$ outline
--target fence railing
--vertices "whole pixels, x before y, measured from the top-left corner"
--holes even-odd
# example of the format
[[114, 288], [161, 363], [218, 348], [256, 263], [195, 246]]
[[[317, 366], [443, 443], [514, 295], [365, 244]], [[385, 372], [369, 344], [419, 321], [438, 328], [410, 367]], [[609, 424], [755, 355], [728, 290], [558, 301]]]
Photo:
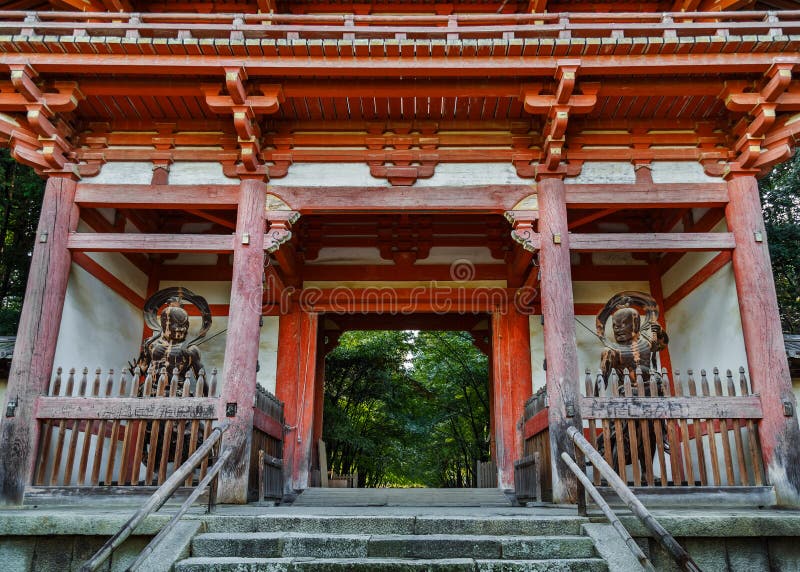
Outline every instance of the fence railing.
[[524, 458], [531, 458], [538, 455], [539, 493], [539, 500], [552, 500], [552, 464], [549, 431], [548, 408], [548, 402], [545, 388], [541, 388], [526, 401], [523, 418], [524, 424]]
[[[192, 373], [184, 379], [179, 378], [177, 372], [157, 371], [152, 367], [147, 371], [123, 369], [117, 376], [113, 369], [105, 373], [98, 368], [91, 378], [87, 367], [78, 375], [73, 368], [66, 374], [59, 367], [46, 397], [37, 398], [33, 414], [39, 424], [40, 438], [33, 481], [34, 486], [86, 487], [109, 486], [150, 486], [164, 484], [170, 470], [180, 466], [209, 436], [217, 416], [216, 369], [208, 378], [202, 369], [196, 378]], [[188, 475], [185, 485], [191, 486], [205, 476], [208, 460], [201, 462], [198, 474]]]
[[282, 498], [284, 491], [283, 460], [284, 405], [273, 395], [258, 384], [254, 408], [254, 419], [252, 439], [249, 485], [250, 490], [254, 491], [257, 500]]
[[496, 463], [493, 461], [476, 461], [476, 470], [475, 468], [476, 484], [477, 488], [497, 488], [498, 484], [498, 471]]
[[532, 501], [542, 501], [541, 480], [541, 456], [539, 452], [534, 452], [532, 455], [524, 457], [514, 462], [514, 472], [515, 494], [516, 498], [521, 502]]
[[[607, 380], [600, 373], [594, 376], [587, 370], [585, 380], [585, 396], [581, 398], [581, 414], [589, 441], [624, 480], [636, 486], [762, 486], [765, 481], [757, 424], [762, 415], [760, 396], [751, 392], [744, 369], [740, 368], [737, 381], [729, 369], [723, 377], [715, 367], [710, 380], [705, 369], [700, 372], [699, 385], [691, 369], [684, 378], [677, 370], [671, 380], [666, 370], [645, 377], [640, 368], [635, 372], [625, 371], [621, 379], [613, 371]], [[592, 476], [595, 486], [601, 483], [601, 475], [595, 470]]]
[[117, 38], [133, 41], [140, 38], [154, 38], [183, 41], [218, 39], [232, 41], [263, 40], [287, 41], [304, 40], [439, 40], [443, 41], [476, 40], [607, 38], [617, 40], [624, 38], [656, 38], [751, 36], [789, 36], [800, 31], [800, 11], [781, 11], [642, 13], [567, 13], [437, 15], [302, 15], [272, 14], [100, 13], [0, 11], [0, 35], [27, 37]]

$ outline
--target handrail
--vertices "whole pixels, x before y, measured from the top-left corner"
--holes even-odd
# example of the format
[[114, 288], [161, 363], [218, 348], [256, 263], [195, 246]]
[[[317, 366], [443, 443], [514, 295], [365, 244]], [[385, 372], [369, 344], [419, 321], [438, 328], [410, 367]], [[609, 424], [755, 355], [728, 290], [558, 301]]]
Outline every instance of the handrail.
[[491, 39], [506, 40], [509, 34], [520, 34], [518, 39], [557, 38], [563, 39], [632, 37], [719, 36], [740, 34], [788, 35], [800, 28], [800, 11], [700, 12], [609, 13], [573, 13], [426, 15], [340, 15], [242, 14], [38, 12], [0, 11], [0, 26], [4, 34], [27, 36], [59, 35], [103, 38], [110, 35], [135, 42], [141, 32], [148, 37], [171, 38], [175, 40], [221, 38], [240, 40], [321, 40], [385, 39], [403, 41], [434, 39], [438, 41]]
[[113, 552], [117, 548], [132, 534], [135, 529], [146, 517], [166, 503], [194, 469], [204, 460], [229, 426], [230, 422], [226, 421], [212, 430], [211, 434], [195, 452], [163, 483], [123, 526], [120, 530], [105, 543], [94, 556], [85, 562], [80, 568], [80, 572], [93, 572], [98, 569]]
[[562, 452], [561, 457], [565, 464], [570, 468], [615, 529], [623, 539], [631, 552], [637, 558], [643, 569], [649, 571], [655, 572], [655, 568], [636, 542], [633, 539], [630, 534], [597, 489], [568, 453]]
[[589, 442], [576, 427], [568, 427], [568, 434], [579, 449], [602, 475], [635, 516], [653, 533], [656, 538], [675, 560], [681, 569], [688, 572], [701, 572], [701, 570], [691, 557], [675, 539], [652, 515], [630, 489], [622, 479]]
[[156, 548], [172, 529], [175, 525], [189, 509], [200, 496], [206, 488], [217, 475], [228, 458], [233, 453], [233, 448], [227, 448], [220, 456], [191, 494], [187, 498], [173, 517], [149, 543], [142, 551], [134, 562], [126, 570], [126, 572], [135, 572], [148, 556], [154, 552]]

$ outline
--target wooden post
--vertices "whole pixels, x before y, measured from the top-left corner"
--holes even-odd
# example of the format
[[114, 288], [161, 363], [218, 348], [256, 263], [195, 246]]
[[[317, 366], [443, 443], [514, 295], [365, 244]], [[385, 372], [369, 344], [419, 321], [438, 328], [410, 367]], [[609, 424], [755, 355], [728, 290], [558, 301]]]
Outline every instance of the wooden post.
[[531, 377], [530, 342], [528, 316], [521, 314], [514, 308], [513, 304], [492, 314], [492, 396], [495, 460], [498, 470], [498, 488], [503, 489], [514, 489], [514, 461], [522, 458], [522, 420], [525, 401], [531, 394], [532, 381]]
[[323, 429], [324, 399], [325, 363], [326, 352], [320, 350], [325, 347], [325, 334], [321, 326], [318, 330], [316, 367], [314, 385], [314, 410], [312, 440], [312, 457], [318, 454], [317, 448], [317, 444], [322, 437]]
[[570, 238], [568, 230], [564, 183], [561, 176], [542, 176], [538, 185], [541, 282], [541, 301], [543, 318], [544, 350], [546, 362], [546, 385], [549, 404], [549, 418], [553, 490], [553, 503], [577, 503], [577, 479], [560, 457], [563, 451], [575, 458], [574, 444], [566, 432], [569, 426], [581, 428], [579, 404], [579, 385], [580, 381], [575, 330], [574, 303], [571, 279], [570, 256]]
[[252, 437], [253, 407], [256, 391], [256, 374], [259, 346], [259, 334], [263, 288], [265, 209], [267, 188], [264, 181], [256, 179], [245, 179], [241, 181], [234, 250], [232, 284], [225, 354], [224, 371], [219, 417], [231, 421], [230, 429], [224, 435], [222, 448], [233, 447], [234, 451], [221, 473], [218, 495], [219, 503], [247, 503], [250, 450]]
[[774, 485], [779, 505], [800, 506], [800, 429], [798, 422], [796, 404], [785, 352], [764, 224], [756, 179], [752, 174], [732, 173], [728, 180], [730, 201], [726, 209], [727, 223], [735, 238], [736, 244], [732, 259], [747, 357], [753, 391], [761, 395], [764, 416], [760, 423], [759, 432], [769, 484]]
[[284, 467], [286, 482], [286, 493], [307, 488], [311, 462], [315, 400], [315, 379], [317, 370], [318, 314], [305, 312], [295, 306], [292, 311], [280, 317], [277, 370], [276, 397], [284, 403], [285, 424], [289, 427], [284, 437]]
[[[68, 235], [77, 228], [78, 210], [74, 202], [78, 178], [69, 172], [51, 175], [46, 184], [25, 296], [2, 416], [0, 437], [0, 504], [21, 504], [25, 486], [31, 483], [40, 428], [33, 416], [34, 399], [48, 390], [71, 265], [71, 255], [66, 247]], [[17, 403], [10, 417], [9, 402]]]

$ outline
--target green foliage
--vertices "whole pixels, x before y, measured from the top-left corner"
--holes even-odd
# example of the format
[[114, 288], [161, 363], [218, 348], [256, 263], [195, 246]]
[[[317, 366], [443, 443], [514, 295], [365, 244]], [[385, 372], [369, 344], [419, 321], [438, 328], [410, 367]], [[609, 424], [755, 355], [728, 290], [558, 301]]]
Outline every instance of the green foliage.
[[327, 444], [329, 469], [342, 474], [358, 471], [360, 486], [412, 486], [453, 487], [474, 486], [474, 469], [476, 460], [489, 460], [488, 360], [474, 347], [468, 334], [456, 332], [390, 332], [349, 332], [343, 335], [337, 348], [327, 358], [326, 365], [323, 437]]
[[765, 221], [783, 331], [790, 333], [800, 333], [800, 152], [793, 159], [775, 167], [768, 176], [762, 179], [759, 185]]
[[2, 149], [0, 153], [0, 192], [2, 196], [0, 203], [0, 271], [0, 335], [15, 335], [19, 319], [36, 231], [43, 193], [44, 183], [31, 168], [18, 164], [9, 154], [8, 150]]

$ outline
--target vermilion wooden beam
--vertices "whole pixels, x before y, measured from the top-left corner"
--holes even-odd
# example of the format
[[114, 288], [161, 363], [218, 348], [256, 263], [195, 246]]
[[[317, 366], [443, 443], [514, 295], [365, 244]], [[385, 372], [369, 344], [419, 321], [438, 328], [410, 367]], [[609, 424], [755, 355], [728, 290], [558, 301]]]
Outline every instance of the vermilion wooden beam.
[[[304, 281], [335, 281], [339, 282], [356, 280], [375, 281], [414, 280], [459, 281], [458, 277], [453, 275], [453, 268], [449, 265], [438, 265], [417, 264], [401, 270], [393, 264], [389, 265], [315, 265], [305, 264], [302, 272]], [[474, 272], [473, 280], [506, 280], [506, 266], [502, 264], [480, 264], [473, 266]]]
[[341, 313], [366, 312], [380, 312], [390, 314], [406, 314], [412, 312], [433, 313], [488, 312], [504, 308], [509, 304], [513, 304], [517, 289], [497, 288], [438, 287], [396, 288], [388, 287], [366, 288], [337, 288], [327, 289], [307, 288], [301, 291], [297, 300], [300, 305], [308, 311]]
[[[424, 212], [445, 211], [451, 213], [480, 211], [494, 213], [501, 213], [511, 209], [523, 198], [535, 192], [534, 188], [524, 185], [454, 186], [426, 187], [296, 187], [274, 185], [269, 189], [293, 208], [306, 214], [317, 214], [341, 212], [400, 212], [409, 208]], [[705, 207], [724, 206], [728, 201], [726, 184], [686, 184], [572, 184], [566, 185], [566, 201], [569, 208], [675, 208], [681, 206]]]
[[116, 184], [88, 184], [84, 183], [77, 186], [76, 201], [81, 207], [110, 207], [114, 208], [183, 210], [189, 208], [199, 210], [235, 210], [238, 198], [239, 185], [136, 185]]
[[594, 252], [601, 251], [635, 252], [708, 251], [730, 250], [736, 247], [732, 233], [629, 233], [609, 233], [605, 234], [570, 234], [570, 249], [574, 251]]
[[120, 233], [71, 233], [68, 239], [67, 246], [70, 250], [89, 252], [136, 252], [169, 253], [183, 252], [214, 253], [232, 252], [234, 247], [232, 235], [151, 234]]
[[[79, 74], [126, 74], [144, 76], [159, 76], [194, 77], [213, 74], [221, 68], [245, 66], [251, 79], [286, 74], [302, 77], [360, 77], [389, 76], [410, 78], [417, 77], [488, 77], [519, 76], [547, 78], [554, 76], [557, 65], [556, 58], [450, 58], [443, 56], [425, 58], [384, 57], [380, 58], [361, 57], [331, 58], [305, 55], [301, 57], [243, 56], [192, 57], [173, 55], [145, 55], [139, 56], [108, 54], [53, 54], [31, 53], [24, 56], [25, 61], [40, 73]], [[594, 76], [602, 77], [639, 75], [668, 76], [711, 73], [722, 74], [764, 73], [774, 62], [774, 53], [693, 54], [690, 59], [680, 54], [637, 55], [611, 59], [604, 55], [583, 56], [580, 60], [582, 75], [587, 80]], [[8, 56], [5, 61], [21, 60], [20, 56]], [[451, 65], [457, 59], [458, 66]]]
[[596, 220], [603, 218], [620, 210], [619, 208], [606, 208], [574, 220], [568, 224], [568, 229], [573, 230]]

